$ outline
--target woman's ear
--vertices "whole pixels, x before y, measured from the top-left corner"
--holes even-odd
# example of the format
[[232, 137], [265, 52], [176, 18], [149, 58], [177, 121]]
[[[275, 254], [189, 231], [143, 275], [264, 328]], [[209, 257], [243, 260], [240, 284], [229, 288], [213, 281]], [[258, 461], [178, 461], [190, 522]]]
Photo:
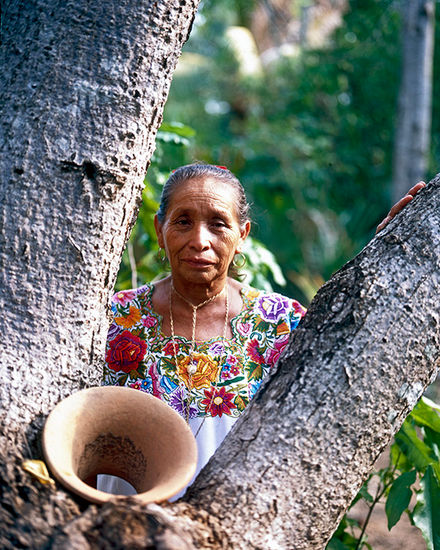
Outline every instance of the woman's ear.
[[249, 220], [245, 222], [240, 231], [240, 237], [236, 250], [235, 254], [241, 253], [244, 242], [248, 236], [251, 228], [251, 224]]
[[157, 237], [158, 243], [160, 248], [165, 248], [164, 243], [162, 227], [162, 225], [159, 221], [159, 220], [156, 213], [154, 220], [154, 225]]

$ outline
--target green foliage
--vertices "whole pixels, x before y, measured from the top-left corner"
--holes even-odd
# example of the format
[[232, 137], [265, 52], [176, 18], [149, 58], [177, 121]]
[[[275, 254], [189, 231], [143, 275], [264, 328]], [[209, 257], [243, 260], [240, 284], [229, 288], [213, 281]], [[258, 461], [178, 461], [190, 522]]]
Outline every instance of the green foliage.
[[290, 57], [281, 57], [252, 76], [242, 71], [226, 32], [230, 25], [248, 25], [242, 2], [207, 2], [202, 5], [199, 22], [186, 47], [181, 70], [175, 76], [166, 108], [167, 118], [180, 120], [196, 128], [197, 135], [188, 151], [188, 160], [201, 159], [230, 167], [241, 179], [253, 204], [256, 224], [254, 236], [275, 254], [288, 280], [286, 292], [307, 302], [314, 289], [352, 256], [370, 239], [377, 224], [389, 208], [388, 186], [391, 176], [394, 117], [399, 81], [400, 59], [400, 19], [396, 3], [391, 0], [351, 1], [342, 26], [335, 32], [329, 45], [320, 49], [308, 49]]
[[[345, 517], [327, 546], [328, 550], [343, 548], [358, 550], [365, 547], [372, 548], [366, 543], [365, 532], [372, 510], [381, 499], [385, 498], [385, 508], [389, 530], [397, 524], [404, 512], [408, 514], [411, 520], [420, 530], [426, 542], [428, 550], [440, 550], [440, 524], [438, 520], [440, 516], [440, 425], [439, 406], [423, 396], [422, 398], [404, 422], [396, 436], [390, 452], [390, 458], [388, 467], [373, 473], [361, 489], [351, 506], [363, 498], [370, 510], [362, 526]], [[367, 490], [371, 484], [373, 479], [377, 487], [374, 498]], [[416, 505], [414, 506], [412, 497], [416, 495]]]
[[437, 468], [437, 474], [432, 466], [428, 466], [427, 470], [420, 483], [422, 489], [418, 493], [417, 500], [417, 504], [414, 510], [413, 515], [414, 524], [420, 529], [427, 544], [428, 550], [440, 550], [440, 524], [439, 520], [440, 502], [440, 486]]

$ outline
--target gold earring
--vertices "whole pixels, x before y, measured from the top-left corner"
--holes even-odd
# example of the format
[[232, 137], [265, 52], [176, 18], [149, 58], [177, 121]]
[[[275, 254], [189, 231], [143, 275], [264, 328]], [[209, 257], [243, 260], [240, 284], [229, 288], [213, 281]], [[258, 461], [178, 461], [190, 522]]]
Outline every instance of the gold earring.
[[[232, 262], [233, 266], [237, 269], [243, 269], [247, 262], [246, 256], [241, 252], [240, 252], [238, 253], [237, 253]], [[236, 257], [239, 256], [241, 257], [241, 261], [239, 262], [236, 261]]]
[[157, 252], [157, 257], [159, 261], [163, 264], [165, 264], [168, 258], [167, 257], [166, 250], [160, 247], [159, 248]]

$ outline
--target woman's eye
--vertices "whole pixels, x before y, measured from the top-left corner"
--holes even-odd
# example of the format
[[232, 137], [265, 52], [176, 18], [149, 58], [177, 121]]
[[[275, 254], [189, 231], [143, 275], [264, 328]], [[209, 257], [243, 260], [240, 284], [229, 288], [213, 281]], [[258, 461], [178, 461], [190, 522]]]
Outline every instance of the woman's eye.
[[189, 220], [185, 219], [180, 219], [176, 221], [177, 225], [185, 226], [189, 224]]

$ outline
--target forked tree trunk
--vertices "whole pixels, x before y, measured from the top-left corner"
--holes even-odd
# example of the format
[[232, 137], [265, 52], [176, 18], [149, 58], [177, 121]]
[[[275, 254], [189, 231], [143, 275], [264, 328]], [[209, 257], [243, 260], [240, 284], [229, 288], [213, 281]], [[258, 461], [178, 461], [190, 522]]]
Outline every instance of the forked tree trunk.
[[105, 329], [105, 307], [140, 189], [146, 159], [150, 153], [172, 70], [195, 7], [187, 3], [170, 1], [145, 3], [143, 11], [136, 2], [96, 3], [95, 8], [83, 2], [11, 5], [3, 16], [3, 111], [1, 125], [5, 138], [1, 145], [0, 301], [2, 305], [0, 487], [0, 543], [3, 548], [158, 548], [169, 549], [210, 548], [319, 549], [324, 545], [374, 461], [433, 376], [439, 357], [439, 255], [440, 179], [434, 182], [354, 260], [321, 289], [300, 329], [295, 332], [287, 353], [183, 502], [165, 506], [142, 506], [129, 500], [100, 507], [89, 505], [59, 487], [54, 491], [30, 477], [20, 466], [22, 457], [39, 458], [39, 436], [43, 420], [59, 399], [79, 388], [97, 383]]

